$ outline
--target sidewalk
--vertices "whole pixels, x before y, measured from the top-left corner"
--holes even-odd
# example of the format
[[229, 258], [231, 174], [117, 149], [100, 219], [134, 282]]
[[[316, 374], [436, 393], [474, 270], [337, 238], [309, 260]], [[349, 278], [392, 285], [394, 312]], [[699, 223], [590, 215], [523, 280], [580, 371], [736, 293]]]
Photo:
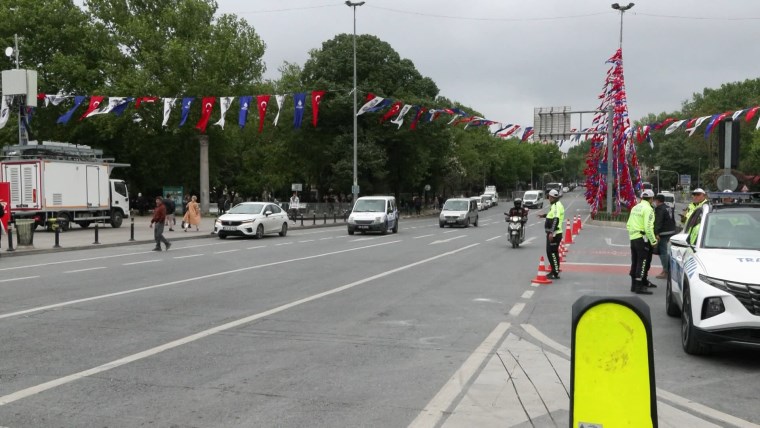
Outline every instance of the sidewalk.
[[[120, 228], [113, 228], [109, 225], [99, 224], [97, 243], [95, 243], [95, 224], [85, 229], [74, 224], [68, 231], [59, 233], [59, 248], [55, 248], [55, 233], [39, 227], [34, 231], [33, 246], [17, 246], [16, 230], [13, 231], [13, 243], [14, 251], [9, 253], [8, 236], [3, 233], [0, 245], [0, 257], [15, 256], [107, 247], [152, 243], [154, 242], [154, 232], [150, 225], [151, 216], [137, 216], [125, 220]], [[184, 232], [181, 226], [181, 216], [177, 220], [177, 225], [173, 227], [174, 232], [165, 227], [164, 236], [171, 241], [191, 239], [216, 238], [216, 234], [211, 234], [216, 217], [211, 215], [201, 219], [200, 231], [195, 231], [195, 227]], [[325, 224], [324, 218], [309, 218], [303, 220], [303, 226], [300, 218], [297, 224], [289, 223], [289, 228], [293, 230], [317, 227], [338, 226], [346, 225], [339, 218], [335, 224], [330, 217]], [[132, 224], [134, 224], [134, 240], [132, 240]]]

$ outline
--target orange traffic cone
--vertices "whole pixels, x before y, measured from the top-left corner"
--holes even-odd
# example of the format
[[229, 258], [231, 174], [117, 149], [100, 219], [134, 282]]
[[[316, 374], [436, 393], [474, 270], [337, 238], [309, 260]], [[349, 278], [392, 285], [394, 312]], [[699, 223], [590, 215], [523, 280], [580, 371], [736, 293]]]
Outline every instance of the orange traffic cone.
[[573, 235], [577, 236], [579, 234], [580, 228], [580, 218], [577, 214], [574, 219], [573, 226]]
[[565, 247], [563, 243], [560, 243], [559, 252], [560, 258], [560, 262], [563, 263], [565, 262], [565, 256], [567, 252], [567, 248]]
[[546, 278], [548, 272], [545, 266], [544, 256], [540, 256], [538, 271], [536, 277], [530, 282], [537, 284], [550, 284], [553, 282]]
[[572, 244], [573, 243], [572, 232], [569, 219], [567, 219], [566, 222], [566, 227], [564, 237], [564, 243], [568, 245]]

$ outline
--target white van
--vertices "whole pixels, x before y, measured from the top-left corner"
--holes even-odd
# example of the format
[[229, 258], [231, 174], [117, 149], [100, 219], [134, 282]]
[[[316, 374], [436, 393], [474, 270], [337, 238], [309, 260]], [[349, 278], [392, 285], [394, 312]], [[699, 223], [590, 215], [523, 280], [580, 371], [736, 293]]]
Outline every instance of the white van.
[[525, 192], [523, 196], [523, 206], [527, 208], [543, 208], [544, 202], [544, 191], [538, 190], [531, 190]]
[[370, 231], [378, 231], [383, 235], [387, 234], [389, 228], [394, 233], [398, 233], [398, 221], [400, 217], [395, 198], [391, 196], [365, 196], [357, 199], [348, 218], [347, 226], [348, 234], [353, 235], [357, 230], [363, 234]]

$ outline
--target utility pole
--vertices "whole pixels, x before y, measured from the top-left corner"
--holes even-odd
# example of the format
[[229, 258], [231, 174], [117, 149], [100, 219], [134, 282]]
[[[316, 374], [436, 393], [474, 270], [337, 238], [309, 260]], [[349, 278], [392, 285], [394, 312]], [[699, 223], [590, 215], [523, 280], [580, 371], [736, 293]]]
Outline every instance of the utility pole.
[[353, 92], [353, 170], [352, 203], [355, 202], [358, 197], [359, 190], [357, 168], [357, 72], [356, 49], [356, 7], [365, 4], [365, 1], [357, 2], [352, 2], [348, 0], [344, 2], [348, 6], [353, 8]]

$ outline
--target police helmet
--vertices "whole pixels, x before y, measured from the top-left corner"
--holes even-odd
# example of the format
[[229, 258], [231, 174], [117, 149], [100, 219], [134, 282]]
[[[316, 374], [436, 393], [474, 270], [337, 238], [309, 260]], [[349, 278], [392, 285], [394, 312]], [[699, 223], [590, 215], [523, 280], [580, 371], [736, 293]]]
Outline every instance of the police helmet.
[[548, 196], [556, 198], [560, 197], [559, 196], [559, 192], [555, 189], [553, 189], [549, 191]]

